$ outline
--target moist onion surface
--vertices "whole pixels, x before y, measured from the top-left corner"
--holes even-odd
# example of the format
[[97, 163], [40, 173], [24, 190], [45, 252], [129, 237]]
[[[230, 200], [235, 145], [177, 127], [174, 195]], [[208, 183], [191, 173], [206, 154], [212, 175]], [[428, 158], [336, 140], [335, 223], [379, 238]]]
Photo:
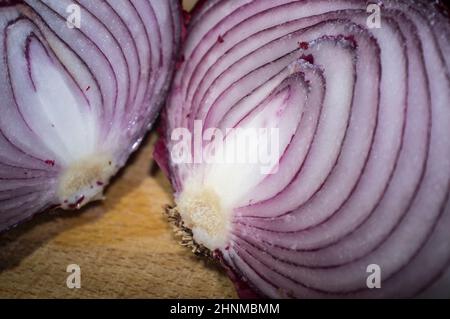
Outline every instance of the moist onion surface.
[[[178, 212], [197, 243], [211, 250], [224, 264], [237, 282], [243, 282], [259, 295], [271, 297], [384, 297], [449, 296], [450, 226], [449, 188], [450, 174], [450, 31], [449, 18], [438, 1], [378, 1], [380, 25], [374, 27], [367, 1], [290, 1], [213, 0], [200, 2], [191, 18], [181, 64], [177, 72], [165, 115], [165, 134], [155, 155], [170, 177], [174, 188]], [[201, 123], [202, 130], [247, 127], [279, 128], [279, 157], [272, 174], [263, 174], [253, 165], [175, 161], [179, 139], [172, 132], [183, 127], [193, 134], [197, 123]], [[371, 265], [377, 265], [381, 273], [381, 288], [368, 288]], [[194, 153], [195, 145], [191, 142], [189, 152]]]
[[181, 32], [180, 7], [178, 1], [136, 0], [100, 0], [96, 1], [42, 0], [8, 1], [0, 0], [0, 231], [13, 226], [36, 213], [51, 207], [78, 208], [92, 200], [101, 199], [103, 188], [136, 148], [147, 130], [153, 122], [165, 97], [174, 67]]

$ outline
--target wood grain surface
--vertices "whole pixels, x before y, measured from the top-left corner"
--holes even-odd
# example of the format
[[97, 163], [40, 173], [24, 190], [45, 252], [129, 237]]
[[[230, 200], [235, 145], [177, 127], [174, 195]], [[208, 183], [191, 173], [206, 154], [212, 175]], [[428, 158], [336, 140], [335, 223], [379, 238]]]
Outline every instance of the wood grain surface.
[[[129, 165], [125, 168], [108, 189], [105, 202], [91, 205], [79, 212], [66, 212], [58, 211], [39, 215], [34, 219], [12, 231], [0, 236], [0, 298], [133, 298], [236, 298], [234, 288], [224, 273], [215, 265], [196, 257], [187, 249], [180, 246], [163, 213], [163, 207], [171, 202], [170, 184], [151, 160], [153, 145], [156, 139], [153, 134], [145, 142], [143, 146], [132, 158]], [[78, 264], [81, 268], [81, 289], [68, 289], [66, 283], [67, 274], [66, 269], [69, 264]]]
[[[68, 212], [58, 211], [39, 215], [31, 221], [7, 233], [0, 236], [0, 298], [165, 298], [235, 298], [236, 294], [231, 283], [219, 267], [194, 256], [189, 250], [180, 246], [163, 214], [163, 207], [172, 201], [170, 185], [151, 159], [156, 136], [148, 137], [139, 151], [133, 155], [128, 166], [115, 179], [106, 194], [106, 201], [91, 205], [79, 212]], [[66, 270], [69, 264], [78, 264], [81, 268], [81, 289], [68, 289], [65, 280], [69, 274]], [[190, 9], [195, 1], [189, 0], [183, 2], [186, 9]]]

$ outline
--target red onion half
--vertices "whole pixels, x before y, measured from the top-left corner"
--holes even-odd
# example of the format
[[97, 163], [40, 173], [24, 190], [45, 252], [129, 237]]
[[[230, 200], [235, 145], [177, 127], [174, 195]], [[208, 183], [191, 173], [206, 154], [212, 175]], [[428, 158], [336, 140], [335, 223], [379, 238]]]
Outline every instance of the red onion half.
[[[450, 226], [449, 186], [450, 178], [450, 26], [448, 17], [437, 1], [380, 1], [374, 6], [364, 1], [340, 0], [291, 1], [287, 0], [257, 1], [246, 0], [226, 1], [202, 1], [192, 17], [183, 51], [184, 60], [176, 75], [166, 113], [165, 149], [160, 147], [156, 154], [162, 166], [169, 174], [176, 193], [177, 210], [186, 229], [190, 230], [197, 245], [206, 247], [230, 269], [234, 280], [245, 283], [257, 294], [270, 297], [379, 297], [450, 296]], [[182, 127], [195, 136], [196, 125], [205, 132], [209, 128], [225, 129], [242, 127], [279, 129], [278, 163], [271, 167], [273, 174], [262, 174], [255, 163], [214, 162], [179, 160], [197, 152], [196, 145], [208, 146], [211, 136], [187, 143], [188, 149], [180, 146]], [[371, 275], [378, 275], [381, 283], [371, 286]], [[219, 146], [210, 156], [225, 150], [227, 146]], [[222, 135], [224, 141], [234, 136]]]
[[57, 0], [38, 0], [10, 1], [0, 0], [0, 231], [15, 225], [40, 211], [57, 206], [67, 209], [78, 208], [91, 201], [101, 198], [105, 186], [136, 148], [157, 115], [160, 106], [165, 98], [173, 69], [181, 32], [180, 5], [178, 1], [140, 0]]

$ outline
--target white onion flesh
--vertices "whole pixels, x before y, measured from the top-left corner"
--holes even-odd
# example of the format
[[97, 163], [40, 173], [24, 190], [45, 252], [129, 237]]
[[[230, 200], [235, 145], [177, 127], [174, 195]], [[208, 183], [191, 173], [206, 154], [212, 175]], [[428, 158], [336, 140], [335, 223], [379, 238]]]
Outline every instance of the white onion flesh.
[[[0, 1], [0, 231], [7, 229], [29, 218], [34, 214], [52, 207], [79, 208], [90, 201], [102, 198], [103, 190], [111, 178], [125, 163], [131, 152], [136, 149], [147, 130], [154, 121], [163, 102], [170, 82], [181, 34], [180, 5], [178, 1], [140, 0], [100, 0], [96, 1], [80, 0], [27, 0], [23, 1]], [[78, 19], [79, 24], [69, 25], [73, 18]]]
[[[183, 51], [184, 61], [177, 72], [166, 112], [165, 156], [159, 149], [156, 155], [170, 176], [181, 216], [193, 232], [194, 240], [216, 252], [237, 281], [244, 281], [258, 294], [270, 297], [382, 297], [449, 296], [450, 230], [449, 184], [450, 180], [450, 28], [448, 16], [437, 7], [437, 2], [421, 1], [381, 1], [381, 28], [368, 28], [367, 1], [337, 0], [298, 1], [290, 0], [259, 1], [237, 0], [233, 1], [203, 1], [192, 17]], [[280, 163], [276, 174], [263, 176], [253, 168], [241, 165], [175, 163], [170, 157], [163, 161], [176, 145], [170, 134], [180, 126], [194, 132], [195, 120], [201, 120], [204, 129], [241, 127], [244, 118], [251, 122], [257, 116], [280, 128]], [[367, 265], [378, 264], [382, 271], [382, 289], [369, 289], [366, 284]], [[271, 109], [279, 107], [283, 111], [274, 115]], [[215, 221], [219, 227], [210, 228]], [[259, 108], [267, 102], [269, 107]]]

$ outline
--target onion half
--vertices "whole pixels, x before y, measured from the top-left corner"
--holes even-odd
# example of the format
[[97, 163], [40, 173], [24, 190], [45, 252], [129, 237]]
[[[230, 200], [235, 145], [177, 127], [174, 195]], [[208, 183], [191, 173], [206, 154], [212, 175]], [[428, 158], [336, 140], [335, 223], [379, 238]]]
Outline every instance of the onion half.
[[[241, 289], [243, 282], [259, 295], [270, 297], [384, 297], [449, 296], [450, 228], [450, 26], [448, 17], [436, 1], [379, 1], [381, 28], [371, 26], [367, 1], [338, 0], [292, 1], [288, 0], [258, 1], [245, 0], [227, 1], [201, 1], [191, 19], [183, 52], [184, 59], [176, 75], [165, 116], [165, 134], [155, 155], [173, 183], [181, 228], [192, 235], [196, 246], [210, 251], [221, 260]], [[188, 149], [179, 147], [180, 137], [173, 133], [182, 127], [195, 136], [196, 125], [201, 125], [202, 135], [209, 128], [277, 128], [279, 133], [279, 157], [270, 174], [261, 174], [258, 164], [177, 161], [173, 158], [183, 153], [195, 154], [197, 145], [205, 146], [210, 139], [200, 135], [200, 143], [188, 142]], [[381, 289], [368, 287], [371, 265], [377, 265], [381, 271]], [[232, 134], [223, 136], [223, 141], [235, 138]]]
[[165, 1], [153, 0], [100, 0], [96, 1], [80, 0], [40, 0], [6, 1], [0, 2], [0, 232], [30, 217], [37, 212], [53, 207], [68, 209], [78, 208], [93, 200], [101, 199], [104, 187], [136, 148], [155, 119], [166, 94], [172, 75], [181, 33], [180, 3], [176, 0]]

